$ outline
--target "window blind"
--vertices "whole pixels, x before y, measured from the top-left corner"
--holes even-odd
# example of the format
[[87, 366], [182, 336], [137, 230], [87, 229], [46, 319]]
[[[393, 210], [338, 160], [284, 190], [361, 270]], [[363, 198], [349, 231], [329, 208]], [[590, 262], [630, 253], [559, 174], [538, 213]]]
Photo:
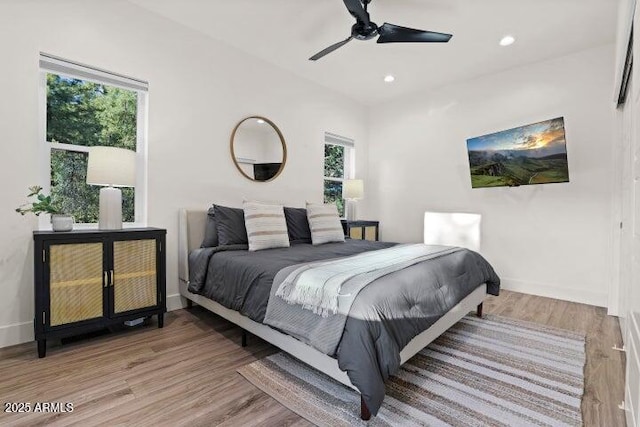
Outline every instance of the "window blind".
[[335, 134], [327, 132], [325, 132], [325, 143], [330, 144], [339, 145], [351, 148], [355, 148], [355, 141], [352, 139]]
[[139, 91], [148, 92], [148, 83], [145, 81], [126, 76], [70, 61], [47, 54], [41, 52], [39, 63], [41, 69], [53, 73], [95, 82], [119, 87], [131, 90]]

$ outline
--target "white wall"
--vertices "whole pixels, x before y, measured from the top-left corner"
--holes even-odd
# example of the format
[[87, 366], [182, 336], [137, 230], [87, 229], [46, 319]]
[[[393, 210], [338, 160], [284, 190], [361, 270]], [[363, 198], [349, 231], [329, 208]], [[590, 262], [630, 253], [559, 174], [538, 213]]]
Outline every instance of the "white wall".
[[[371, 112], [369, 131], [369, 177], [361, 217], [380, 219], [382, 239], [394, 241], [422, 241], [423, 211], [476, 212], [483, 214], [482, 252], [501, 276], [504, 288], [557, 298], [605, 306], [611, 273], [611, 194], [613, 173], [612, 162], [614, 45], [608, 45], [561, 58], [514, 69], [445, 87], [431, 92], [419, 93], [377, 107]], [[570, 183], [526, 186], [511, 188], [471, 189], [466, 139], [560, 116], [565, 117]]]
[[[243, 198], [277, 200], [302, 207], [307, 200], [321, 201], [323, 180], [323, 131], [329, 131], [355, 138], [361, 153], [358, 171], [365, 176], [366, 145], [366, 118], [360, 105], [351, 100], [146, 11], [125, 1], [73, 0], [42, 1], [7, 0], [0, 2], [0, 50], [2, 57], [0, 76], [0, 134], [3, 138], [0, 148], [0, 194], [3, 206], [0, 212], [0, 346], [31, 340], [33, 312], [32, 231], [38, 225], [34, 218], [18, 216], [12, 209], [25, 202], [27, 187], [45, 180], [39, 167], [38, 114], [38, 53], [43, 52], [149, 81], [149, 166], [148, 225], [167, 228], [167, 287], [170, 308], [177, 305], [177, 215], [179, 207], [202, 208], [215, 201], [239, 204]], [[288, 161], [282, 175], [272, 183], [253, 183], [241, 176], [232, 163], [229, 151], [229, 137], [234, 125], [247, 115], [263, 115], [274, 121], [284, 134], [288, 147]]]

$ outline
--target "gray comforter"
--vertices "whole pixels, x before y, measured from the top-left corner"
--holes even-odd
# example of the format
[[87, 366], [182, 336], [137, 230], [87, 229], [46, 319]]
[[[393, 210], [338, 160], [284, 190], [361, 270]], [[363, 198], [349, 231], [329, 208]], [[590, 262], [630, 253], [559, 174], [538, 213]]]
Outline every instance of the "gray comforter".
[[[399, 245], [394, 247], [329, 261], [323, 261], [284, 268], [275, 277], [267, 307], [264, 323], [288, 334], [330, 356], [335, 356], [353, 305], [362, 289], [381, 277], [403, 270], [413, 265], [463, 250], [464, 248], [421, 244], [419, 245]], [[292, 293], [299, 281], [303, 288], [310, 286], [321, 288], [320, 299], [322, 303], [330, 302], [326, 291], [334, 295], [335, 311], [319, 311], [310, 301], [288, 300], [286, 292]], [[281, 289], [285, 289], [284, 293], [276, 293]], [[305, 277], [301, 277], [306, 273], [311, 273]]]
[[[350, 310], [338, 349], [335, 354], [340, 368], [346, 371], [351, 381], [359, 390], [372, 414], [376, 414], [384, 397], [384, 381], [398, 370], [400, 363], [400, 352], [409, 341], [428, 328], [443, 315], [483, 283], [487, 283], [488, 293], [498, 295], [500, 280], [493, 269], [483, 257], [473, 251], [461, 250], [405, 268], [375, 280], [359, 292]], [[333, 243], [317, 246], [302, 244], [286, 248], [249, 252], [245, 246], [230, 248], [206, 248], [193, 251], [190, 255], [190, 291], [203, 295], [258, 322], [263, 323], [274, 277], [282, 269], [298, 264], [352, 255], [372, 250], [390, 247], [392, 243], [349, 240], [344, 243]]]

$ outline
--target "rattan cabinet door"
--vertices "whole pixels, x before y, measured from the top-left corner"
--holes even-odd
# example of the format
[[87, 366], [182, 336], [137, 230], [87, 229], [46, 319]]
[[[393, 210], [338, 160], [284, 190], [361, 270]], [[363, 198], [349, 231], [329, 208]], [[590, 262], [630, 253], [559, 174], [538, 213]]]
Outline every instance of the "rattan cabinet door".
[[113, 275], [112, 282], [114, 302], [113, 306], [114, 314], [145, 308], [157, 306], [158, 302], [157, 288], [158, 284], [156, 239], [144, 239], [143, 240], [113, 241]]
[[50, 259], [49, 266], [49, 305], [50, 327], [103, 317], [104, 313], [103, 298], [103, 245], [100, 241], [95, 243], [63, 244], [52, 244], [49, 248]]
[[362, 227], [351, 227], [349, 231], [349, 236], [353, 239], [363, 239], [362, 231]]
[[376, 241], [377, 239], [377, 227], [375, 226], [369, 226], [365, 227], [365, 234], [364, 239], [367, 240], [372, 241]]

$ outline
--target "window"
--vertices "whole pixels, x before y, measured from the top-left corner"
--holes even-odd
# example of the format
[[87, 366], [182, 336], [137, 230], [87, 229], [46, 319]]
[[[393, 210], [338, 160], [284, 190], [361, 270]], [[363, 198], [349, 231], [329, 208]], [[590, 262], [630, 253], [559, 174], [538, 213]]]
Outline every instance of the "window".
[[336, 203], [341, 218], [346, 216], [345, 203], [342, 197], [342, 192], [343, 180], [353, 178], [354, 145], [354, 141], [350, 139], [329, 133], [325, 133], [324, 159], [324, 203]]
[[42, 126], [41, 137], [44, 142], [45, 173], [53, 202], [65, 214], [73, 215], [77, 223], [94, 223], [98, 221], [100, 187], [86, 184], [86, 174], [89, 146], [109, 146], [129, 149], [137, 152], [138, 162], [136, 166], [136, 188], [122, 188], [123, 204], [123, 221], [142, 224], [146, 222], [145, 202], [146, 152], [145, 148], [147, 83], [84, 66], [42, 54], [40, 58], [41, 80]]

